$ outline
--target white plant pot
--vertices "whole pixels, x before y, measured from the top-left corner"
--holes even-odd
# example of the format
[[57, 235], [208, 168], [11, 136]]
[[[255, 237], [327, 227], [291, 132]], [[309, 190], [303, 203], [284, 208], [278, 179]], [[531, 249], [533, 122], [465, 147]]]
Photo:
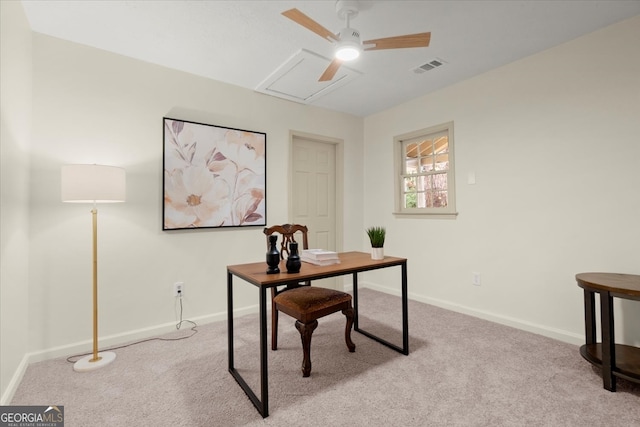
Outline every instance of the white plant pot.
[[377, 248], [373, 247], [372, 246], [371, 257], [374, 260], [380, 260], [384, 259], [384, 248], [382, 247]]

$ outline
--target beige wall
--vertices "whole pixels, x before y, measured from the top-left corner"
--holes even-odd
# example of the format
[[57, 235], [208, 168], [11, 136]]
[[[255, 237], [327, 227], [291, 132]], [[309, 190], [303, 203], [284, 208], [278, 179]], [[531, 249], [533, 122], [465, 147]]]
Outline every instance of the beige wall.
[[0, 208], [0, 404], [7, 404], [11, 391], [20, 380], [26, 361], [29, 320], [28, 315], [28, 259], [29, 243], [28, 210], [29, 144], [31, 124], [31, 64], [32, 48], [31, 33], [21, 3], [1, 1], [0, 6], [0, 152]]
[[[409, 286], [411, 297], [577, 343], [584, 342], [582, 294], [573, 277], [580, 271], [605, 271], [640, 274], [640, 16], [452, 86], [365, 119], [365, 225], [385, 225], [388, 229], [387, 253], [409, 257]], [[392, 141], [394, 136], [449, 121], [454, 121], [458, 217], [454, 220], [394, 218], [393, 195]], [[618, 313], [618, 336], [626, 342], [640, 342], [640, 317], [637, 302], [625, 301]], [[481, 287], [471, 285], [472, 271], [481, 273]], [[467, 184], [468, 173], [475, 172], [477, 184]]]

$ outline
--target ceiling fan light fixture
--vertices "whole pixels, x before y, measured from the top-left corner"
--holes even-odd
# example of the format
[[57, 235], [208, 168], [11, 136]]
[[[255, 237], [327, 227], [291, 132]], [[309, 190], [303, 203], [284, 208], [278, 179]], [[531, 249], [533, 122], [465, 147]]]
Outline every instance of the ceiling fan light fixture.
[[339, 34], [339, 41], [337, 44], [335, 51], [335, 58], [344, 61], [350, 61], [359, 57], [362, 51], [362, 46], [360, 40], [360, 35], [358, 30], [346, 26]]
[[359, 57], [361, 53], [361, 48], [359, 44], [348, 40], [346, 40], [339, 43], [335, 51], [335, 58], [336, 58], [342, 61], [350, 61], [355, 59]]

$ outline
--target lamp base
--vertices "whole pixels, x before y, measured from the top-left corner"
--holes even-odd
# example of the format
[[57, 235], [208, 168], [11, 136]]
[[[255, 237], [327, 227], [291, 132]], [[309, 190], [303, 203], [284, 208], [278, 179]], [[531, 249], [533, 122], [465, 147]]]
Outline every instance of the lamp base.
[[86, 372], [101, 368], [109, 364], [115, 360], [116, 354], [112, 352], [102, 352], [98, 354], [99, 360], [91, 362], [91, 359], [93, 359], [93, 354], [87, 356], [75, 362], [73, 367], [76, 372]]

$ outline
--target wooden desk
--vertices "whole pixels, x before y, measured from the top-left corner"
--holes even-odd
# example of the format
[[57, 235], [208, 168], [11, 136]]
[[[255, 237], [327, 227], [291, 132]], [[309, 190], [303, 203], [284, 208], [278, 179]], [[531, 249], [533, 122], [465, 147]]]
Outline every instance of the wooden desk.
[[[408, 334], [408, 316], [407, 309], [408, 305], [407, 288], [407, 260], [403, 258], [387, 257], [381, 260], [372, 260], [370, 254], [359, 252], [339, 253], [341, 263], [328, 266], [318, 266], [304, 262], [299, 273], [290, 274], [286, 272], [286, 266], [284, 260], [280, 265], [281, 274], [266, 274], [267, 266], [265, 262], [227, 266], [227, 294], [229, 371], [243, 389], [264, 419], [268, 414], [267, 326], [267, 289], [288, 283], [320, 279], [350, 274], [353, 276], [354, 330], [391, 348], [405, 355], [409, 355]], [[402, 327], [403, 343], [400, 347], [359, 328], [358, 323], [358, 273], [400, 265], [401, 273]], [[259, 289], [260, 345], [260, 369], [261, 399], [253, 391], [235, 368], [234, 363], [233, 304], [233, 276], [238, 277], [255, 286]]]
[[[593, 365], [602, 367], [602, 371], [604, 388], [615, 392], [617, 376], [640, 384], [640, 348], [615, 343], [613, 297], [635, 300], [640, 300], [640, 275], [635, 275], [608, 273], [581, 273], [576, 275], [577, 285], [584, 289], [585, 325], [586, 344], [580, 347], [580, 354]], [[601, 339], [601, 343], [596, 343], [595, 293], [600, 293]]]

